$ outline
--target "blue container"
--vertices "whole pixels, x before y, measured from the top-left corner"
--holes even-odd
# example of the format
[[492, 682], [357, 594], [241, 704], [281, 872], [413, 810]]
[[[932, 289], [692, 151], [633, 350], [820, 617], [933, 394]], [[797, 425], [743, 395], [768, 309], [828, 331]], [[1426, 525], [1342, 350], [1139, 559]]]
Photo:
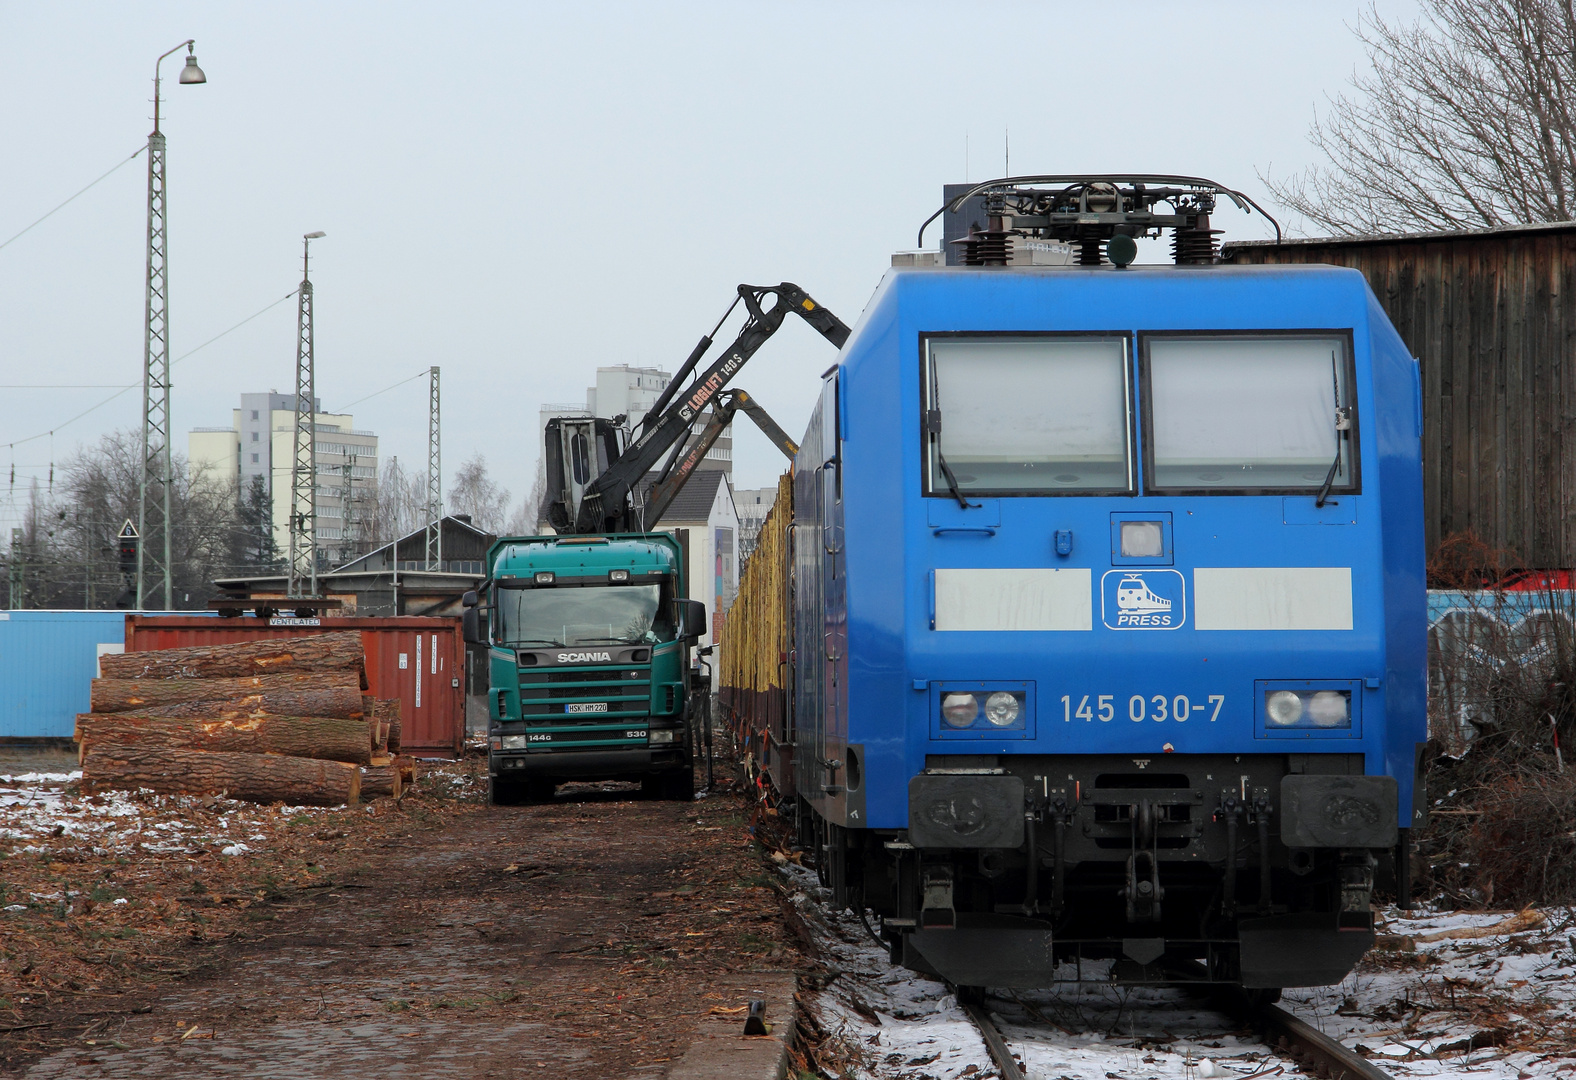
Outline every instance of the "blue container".
[[21, 610], [0, 612], [0, 739], [71, 739], [76, 715], [89, 710], [92, 679], [97, 675], [97, 657], [103, 653], [122, 652], [125, 638], [125, 610]]

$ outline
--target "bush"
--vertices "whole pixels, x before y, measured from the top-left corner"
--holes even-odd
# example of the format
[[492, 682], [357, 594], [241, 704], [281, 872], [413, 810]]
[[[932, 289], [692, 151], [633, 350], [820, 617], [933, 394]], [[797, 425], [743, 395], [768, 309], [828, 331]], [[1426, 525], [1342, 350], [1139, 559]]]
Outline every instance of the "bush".
[[1576, 598], [1563, 576], [1525, 572], [1466, 536], [1442, 544], [1430, 569], [1431, 583], [1449, 591], [1450, 608], [1430, 631], [1429, 739], [1426, 772], [1431, 811], [1429, 824], [1415, 835], [1423, 884], [1450, 902], [1475, 906], [1508, 906], [1576, 900], [1576, 771], [1567, 768], [1561, 751], [1576, 734]]

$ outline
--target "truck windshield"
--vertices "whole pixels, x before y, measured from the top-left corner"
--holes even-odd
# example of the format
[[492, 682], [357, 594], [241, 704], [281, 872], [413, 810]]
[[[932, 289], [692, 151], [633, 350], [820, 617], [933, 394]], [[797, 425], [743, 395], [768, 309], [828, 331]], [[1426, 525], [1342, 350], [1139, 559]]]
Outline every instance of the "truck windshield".
[[947, 497], [955, 487], [960, 494], [1036, 495], [1130, 490], [1126, 339], [1118, 336], [1047, 335], [1031, 337], [935, 337], [928, 339], [926, 391], [927, 496]]
[[517, 589], [500, 587], [496, 592], [502, 646], [570, 646], [600, 644], [640, 644], [670, 640], [673, 635], [669, 606], [663, 602], [663, 587], [653, 584], [578, 587], [553, 586]]
[[1289, 334], [1169, 337], [1146, 334], [1149, 490], [1198, 492], [1316, 492], [1351, 493], [1357, 490], [1355, 431], [1351, 409], [1349, 353], [1345, 336]]

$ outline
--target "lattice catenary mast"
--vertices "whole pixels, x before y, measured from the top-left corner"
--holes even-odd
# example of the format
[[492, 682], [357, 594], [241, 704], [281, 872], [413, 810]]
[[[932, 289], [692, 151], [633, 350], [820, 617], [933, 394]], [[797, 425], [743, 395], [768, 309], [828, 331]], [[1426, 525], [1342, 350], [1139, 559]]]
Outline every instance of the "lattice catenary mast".
[[313, 320], [314, 301], [312, 284], [309, 278], [309, 241], [326, 234], [320, 231], [303, 235], [303, 279], [298, 292], [298, 331], [290, 520], [288, 597], [311, 597], [317, 595], [316, 523], [315, 378]]
[[428, 487], [427, 510], [428, 524], [426, 530], [424, 568], [430, 572], [441, 571], [442, 555], [442, 528], [441, 441], [439, 367], [433, 365], [430, 369], [429, 413], [429, 446], [427, 480]]
[[171, 453], [170, 382], [166, 261], [166, 140], [160, 128], [161, 61], [184, 46], [189, 53], [179, 79], [180, 84], [203, 84], [207, 79], [195, 59], [192, 38], [161, 55], [156, 63], [154, 127], [148, 138], [147, 252], [143, 396], [142, 459], [138, 501], [138, 531], [144, 539], [138, 548], [136, 571], [136, 608], [148, 608], [150, 577], [161, 590], [162, 607], [173, 607], [172, 540], [169, 528], [173, 480]]

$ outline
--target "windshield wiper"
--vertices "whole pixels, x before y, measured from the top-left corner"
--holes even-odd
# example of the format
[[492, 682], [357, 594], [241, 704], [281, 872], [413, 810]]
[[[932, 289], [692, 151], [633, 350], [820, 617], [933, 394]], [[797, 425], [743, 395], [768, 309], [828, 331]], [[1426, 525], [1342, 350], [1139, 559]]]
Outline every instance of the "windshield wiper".
[[1343, 441], [1349, 439], [1349, 431], [1351, 423], [1350, 407], [1336, 409], [1336, 425], [1337, 443], [1335, 455], [1315, 502], [1316, 508], [1322, 508], [1327, 501], [1333, 482], [1342, 460]]
[[566, 647], [565, 643], [551, 639], [518, 639], [504, 643], [510, 646], [535, 645], [543, 645], [557, 647]]
[[941, 410], [932, 408], [926, 412], [926, 430], [935, 438], [935, 449], [938, 463], [951, 493], [962, 509], [978, 508], [979, 504], [969, 503], [962, 493], [956, 479], [941, 450], [939, 440], [941, 429]]

